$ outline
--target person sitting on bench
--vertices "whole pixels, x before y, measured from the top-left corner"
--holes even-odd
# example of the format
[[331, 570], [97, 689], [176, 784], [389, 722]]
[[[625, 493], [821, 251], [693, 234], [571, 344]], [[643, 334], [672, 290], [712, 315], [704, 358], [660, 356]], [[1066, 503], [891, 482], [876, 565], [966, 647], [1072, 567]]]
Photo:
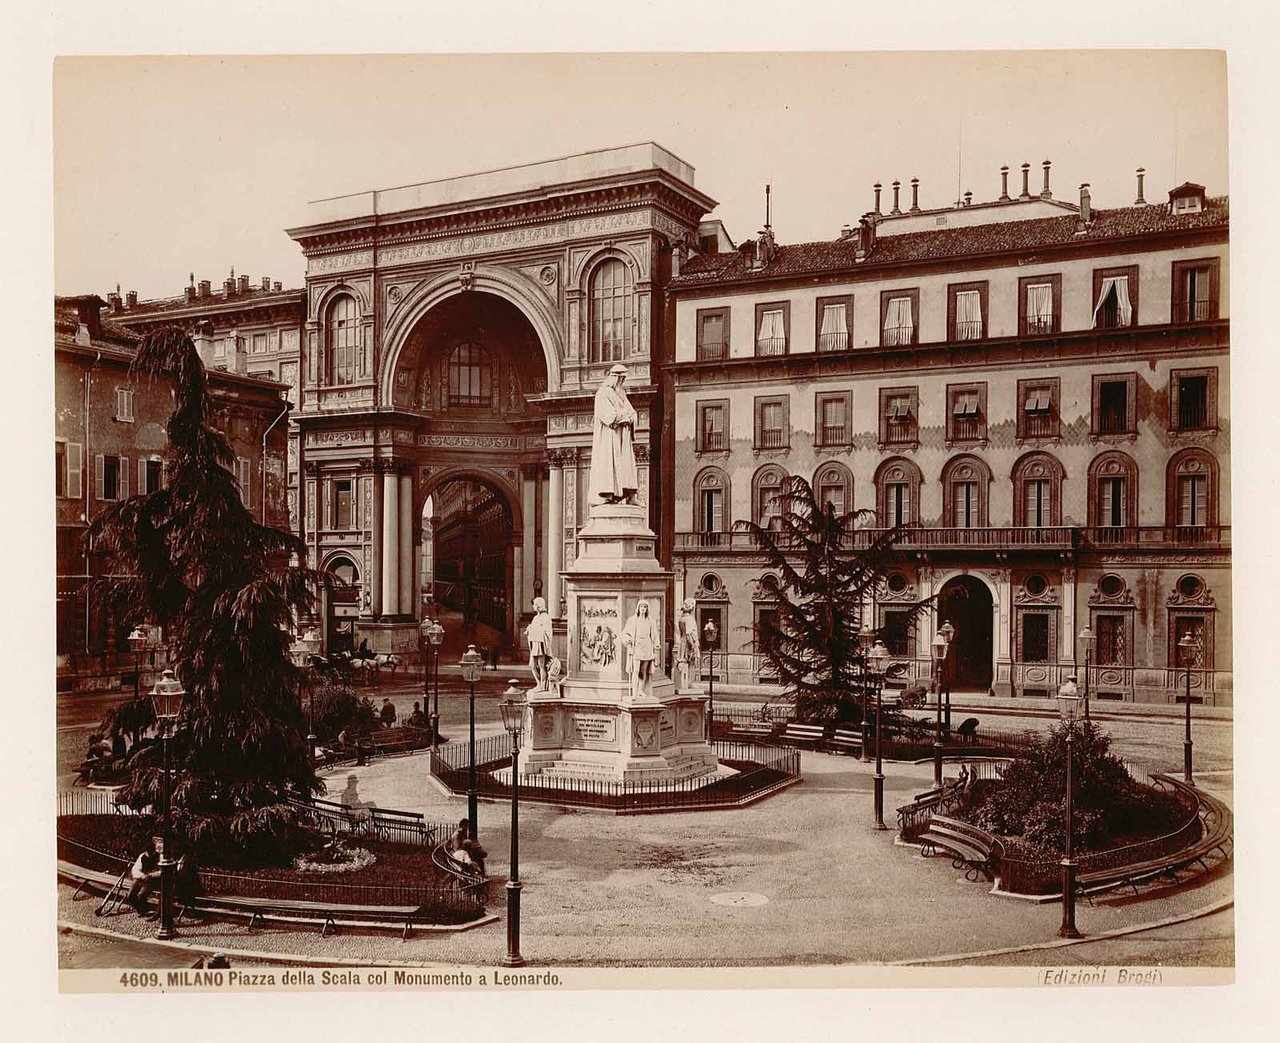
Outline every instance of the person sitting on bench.
[[157, 885], [159, 878], [159, 862], [153, 839], [148, 838], [146, 845], [136, 858], [130, 870], [131, 884], [126, 900], [139, 915], [155, 915], [149, 913], [148, 898]]

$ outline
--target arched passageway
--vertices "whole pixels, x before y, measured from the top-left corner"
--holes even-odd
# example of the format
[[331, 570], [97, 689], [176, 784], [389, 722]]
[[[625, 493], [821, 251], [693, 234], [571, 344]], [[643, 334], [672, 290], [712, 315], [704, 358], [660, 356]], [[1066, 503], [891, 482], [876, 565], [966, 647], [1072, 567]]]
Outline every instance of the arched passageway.
[[951, 688], [971, 688], [990, 689], [994, 676], [993, 647], [993, 600], [989, 587], [978, 578], [966, 575], [955, 577], [943, 585], [938, 597], [938, 617], [950, 621], [956, 629], [953, 648], [948, 657], [947, 674]]

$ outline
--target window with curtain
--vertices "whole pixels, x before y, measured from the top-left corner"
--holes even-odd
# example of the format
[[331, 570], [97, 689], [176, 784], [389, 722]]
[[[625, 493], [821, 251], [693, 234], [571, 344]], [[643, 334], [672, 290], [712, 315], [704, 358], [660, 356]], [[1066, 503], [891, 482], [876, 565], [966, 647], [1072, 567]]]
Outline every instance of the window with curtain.
[[820, 472], [814, 483], [818, 503], [824, 505], [830, 502], [836, 515], [841, 516], [850, 509], [850, 495], [847, 475], [841, 468], [829, 466]]
[[849, 347], [847, 307], [846, 303], [827, 303], [822, 306], [821, 321], [817, 346], [819, 352], [845, 350]]
[[756, 348], [757, 356], [786, 354], [786, 335], [783, 308], [771, 308], [760, 311], [757, 333]]
[[700, 360], [718, 359], [726, 357], [728, 353], [728, 309], [723, 309], [698, 312], [697, 331], [697, 355]]
[[981, 339], [983, 335], [983, 323], [981, 307], [981, 293], [975, 289], [957, 292], [955, 296], [955, 328], [953, 332], [953, 339], [962, 340]]
[[721, 488], [703, 487], [700, 492], [701, 528], [702, 533], [719, 533], [724, 531], [724, 494]]
[[598, 265], [592, 276], [590, 287], [590, 335], [589, 361], [593, 363], [622, 361], [629, 354], [633, 340], [632, 320], [633, 314], [634, 283], [627, 265], [617, 258], [609, 258]]
[[356, 377], [357, 352], [360, 332], [355, 299], [345, 294], [336, 298], [329, 307], [326, 328], [328, 343], [327, 355], [330, 385], [352, 384]]
[[909, 345], [913, 342], [914, 322], [911, 297], [893, 297], [888, 301], [883, 332], [883, 346]]
[[1093, 313], [1093, 327], [1102, 329], [1126, 327], [1132, 324], [1132, 311], [1128, 276], [1110, 276], [1102, 279], [1101, 288]]
[[449, 404], [453, 406], [481, 408], [491, 406], [493, 377], [491, 360], [483, 348], [476, 344], [466, 343], [457, 346], [451, 354], [449, 364]]
[[704, 451], [720, 451], [728, 448], [725, 417], [728, 408], [723, 404], [701, 404], [700, 409], [701, 413], [700, 436], [700, 449]]
[[1053, 286], [1049, 283], [1032, 283], [1026, 287], [1026, 334], [1042, 334], [1054, 332], [1053, 295]]

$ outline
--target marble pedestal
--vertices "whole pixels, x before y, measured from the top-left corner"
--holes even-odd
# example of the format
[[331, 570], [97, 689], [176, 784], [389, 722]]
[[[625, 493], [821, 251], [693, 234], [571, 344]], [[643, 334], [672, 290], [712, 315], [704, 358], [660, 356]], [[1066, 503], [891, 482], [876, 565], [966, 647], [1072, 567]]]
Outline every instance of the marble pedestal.
[[[706, 738], [706, 696], [699, 692], [678, 692], [665, 670], [665, 637], [669, 606], [670, 572], [660, 567], [655, 556], [656, 538], [645, 522], [644, 506], [616, 504], [592, 507], [588, 522], [578, 533], [578, 552], [574, 565], [563, 573], [568, 623], [567, 657], [560, 685], [528, 693], [524, 736], [519, 758], [520, 772], [613, 781], [622, 783], [688, 778], [716, 771], [716, 758]], [[643, 686], [634, 684], [621, 633], [640, 599], [647, 599], [658, 637], [652, 676]]]

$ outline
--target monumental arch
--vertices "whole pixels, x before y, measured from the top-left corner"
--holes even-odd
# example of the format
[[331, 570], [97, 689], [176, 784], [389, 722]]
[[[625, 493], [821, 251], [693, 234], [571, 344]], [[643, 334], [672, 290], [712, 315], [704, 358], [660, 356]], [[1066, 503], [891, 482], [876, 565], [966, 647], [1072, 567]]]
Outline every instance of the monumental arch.
[[[577, 528], [586, 521], [593, 395], [606, 371], [620, 361], [629, 368], [628, 394], [637, 410], [636, 453], [650, 527], [661, 533], [659, 491], [665, 417], [660, 373], [664, 288], [714, 201], [694, 188], [694, 168], [654, 143], [645, 143], [439, 181], [337, 197], [309, 204], [306, 223], [289, 230], [306, 257], [307, 314], [300, 404], [302, 522], [311, 564], [338, 559], [355, 565], [342, 605], [324, 604], [325, 617], [374, 649], [413, 656], [425, 597], [438, 594], [457, 603], [468, 586], [476, 609], [514, 645], [535, 593], [546, 597], [553, 617], [564, 623], [562, 571], [574, 563]], [[440, 540], [446, 536], [451, 556], [442, 562]]]

